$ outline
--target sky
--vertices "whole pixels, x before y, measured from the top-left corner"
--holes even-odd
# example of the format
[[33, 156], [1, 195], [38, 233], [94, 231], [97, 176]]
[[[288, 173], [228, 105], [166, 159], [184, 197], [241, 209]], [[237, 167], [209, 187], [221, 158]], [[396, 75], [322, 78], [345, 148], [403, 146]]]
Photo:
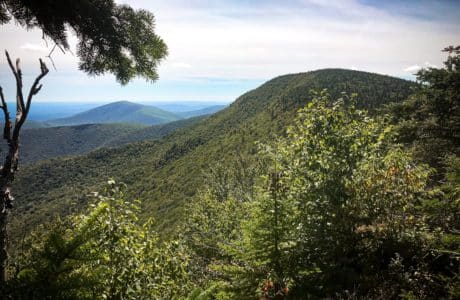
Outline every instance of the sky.
[[[460, 1], [397, 0], [291, 0], [167, 0], [124, 0], [116, 2], [151, 11], [156, 17], [156, 31], [168, 45], [169, 55], [161, 64], [159, 70], [160, 79], [152, 84], [142, 79], [137, 79], [125, 86], [120, 86], [111, 74], [92, 78], [78, 70], [78, 58], [71, 53], [53, 52], [55, 70], [47, 60], [51, 73], [43, 80], [44, 86], [34, 101], [47, 102], [109, 102], [121, 100], [149, 103], [161, 102], [190, 101], [229, 103], [242, 94], [279, 75], [309, 71], [324, 68], [347, 68], [390, 75], [413, 80], [413, 74], [422, 67], [441, 67], [446, 55], [439, 50], [449, 45], [460, 45]], [[28, 31], [11, 23], [0, 27], [0, 47], [9, 51], [12, 56], [21, 58], [26, 87], [39, 71], [38, 58], [47, 56], [53, 43], [43, 41], [41, 32], [37, 30]], [[14, 97], [14, 81], [5, 57], [0, 55], [0, 83], [9, 99]], [[71, 45], [76, 46], [76, 37], [70, 37]]]

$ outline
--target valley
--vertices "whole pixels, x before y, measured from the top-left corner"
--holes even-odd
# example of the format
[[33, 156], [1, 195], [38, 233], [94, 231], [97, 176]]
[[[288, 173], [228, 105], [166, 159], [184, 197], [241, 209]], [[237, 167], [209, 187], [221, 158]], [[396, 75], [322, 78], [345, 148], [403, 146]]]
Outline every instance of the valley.
[[2, 128], [0, 175], [0, 300], [213, 300], [396, 299], [401, 300], [460, 299], [460, 83], [460, 2], [447, 0], [401, 1], [334, 0], [326, 1], [82, 0], [0, 0], [0, 105]]
[[[342, 92], [358, 94], [358, 106], [374, 111], [385, 104], [404, 100], [411, 92], [414, 83], [396, 78], [363, 72], [337, 69], [330, 69], [282, 76], [269, 81], [260, 87], [241, 96], [226, 109], [198, 122], [171, 132], [159, 140], [130, 144], [116, 148], [104, 148], [79, 157], [59, 159], [44, 162], [22, 169], [21, 174], [15, 182], [19, 215], [16, 219], [19, 225], [27, 218], [30, 224], [36, 224], [55, 214], [65, 214], [71, 206], [73, 211], [85, 205], [88, 193], [99, 189], [109, 177], [128, 185], [127, 194], [143, 200], [142, 214], [146, 217], [154, 216], [161, 228], [160, 232], [166, 235], [175, 230], [175, 226], [181, 222], [183, 205], [197, 193], [204, 184], [204, 173], [218, 163], [227, 166], [232, 165], [240, 156], [252, 162], [257, 151], [256, 141], [265, 142], [270, 136], [283, 133], [286, 125], [290, 123], [297, 110], [305, 105], [311, 97], [311, 91], [326, 89], [334, 97], [339, 97]], [[69, 203], [77, 203], [74, 207]]]

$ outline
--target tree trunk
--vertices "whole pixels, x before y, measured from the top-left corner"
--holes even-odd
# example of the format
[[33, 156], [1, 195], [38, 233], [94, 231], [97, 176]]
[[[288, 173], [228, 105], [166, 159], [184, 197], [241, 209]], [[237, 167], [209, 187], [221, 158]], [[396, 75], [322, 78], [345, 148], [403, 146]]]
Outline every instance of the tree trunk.
[[[7, 223], [8, 211], [7, 209], [3, 209], [0, 213], [0, 264], [1, 262], [0, 269], [0, 283], [3, 285], [4, 282], [6, 282], [6, 267], [8, 255], [7, 252], [8, 237], [7, 232]], [[0, 200], [0, 207], [4, 207], [5, 203], [4, 198], [5, 194], [1, 195], [0, 194], [1, 199]]]
[[19, 137], [20, 131], [27, 118], [33, 96], [39, 92], [42, 86], [39, 81], [48, 73], [48, 69], [40, 58], [40, 66], [41, 74], [35, 79], [25, 100], [22, 90], [23, 85], [22, 80], [22, 73], [19, 58], [14, 66], [7, 51], [5, 52], [10, 68], [15, 76], [16, 84], [16, 114], [14, 130], [12, 126], [6, 101], [1, 86], [0, 89], [1, 109], [4, 115], [4, 124], [3, 137], [8, 145], [8, 151], [3, 164], [0, 169], [0, 291], [4, 288], [7, 278], [7, 266], [8, 254], [7, 250], [8, 242], [8, 234], [7, 230], [8, 218], [8, 213], [12, 206], [13, 199], [10, 189], [10, 185], [13, 180], [18, 167], [19, 157]]

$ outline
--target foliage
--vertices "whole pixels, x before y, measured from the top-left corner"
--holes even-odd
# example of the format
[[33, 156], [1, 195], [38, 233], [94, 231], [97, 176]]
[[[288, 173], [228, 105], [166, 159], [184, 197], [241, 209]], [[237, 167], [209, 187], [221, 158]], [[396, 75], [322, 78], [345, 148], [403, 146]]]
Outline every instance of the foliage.
[[299, 112], [293, 126], [288, 128], [288, 136], [279, 140], [273, 147], [266, 146], [263, 151], [273, 160], [273, 167], [255, 199], [250, 205], [250, 217], [243, 219], [243, 237], [233, 241], [233, 247], [224, 247], [233, 257], [232, 262], [219, 268], [224, 272], [223, 278], [229, 278], [230, 289], [242, 298], [311, 297], [333, 297], [341, 293], [351, 293], [362, 296], [392, 298], [409, 291], [420, 297], [439, 295], [439, 289], [431, 290], [437, 284], [413, 276], [425, 266], [420, 257], [429, 250], [423, 219], [416, 210], [417, 205], [431, 196], [426, 190], [428, 172], [425, 167], [414, 165], [411, 157], [398, 147], [393, 145], [394, 136], [389, 128], [381, 121], [370, 118], [365, 111], [357, 110], [353, 104], [354, 100], [344, 97], [332, 104], [327, 94], [322, 93]]
[[[206, 190], [219, 201], [224, 201], [230, 199], [236, 199], [240, 202], [246, 202], [253, 199], [255, 192], [255, 187], [258, 180], [264, 169], [266, 168], [265, 163], [260, 157], [255, 158], [244, 157], [239, 153], [235, 153], [233, 159], [229, 162], [221, 163], [216, 163], [210, 167], [208, 171], [204, 171], [204, 179]], [[230, 163], [231, 167], [225, 166]]]
[[441, 169], [445, 155], [460, 155], [460, 73], [460, 46], [456, 47], [448, 47], [444, 51], [450, 53], [444, 64], [445, 68], [431, 68], [423, 69], [417, 73], [417, 79], [421, 84], [421, 89], [406, 101], [402, 103], [394, 103], [388, 107], [394, 122], [398, 124], [398, 129], [401, 136], [401, 141], [413, 147], [417, 158], [439, 169], [441, 174], [438, 178], [442, 177], [443, 170]]
[[335, 69], [329, 69], [304, 73], [281, 76], [269, 81], [258, 88], [243, 95], [228, 107], [202, 121], [177, 130], [158, 141], [152, 141], [128, 145], [115, 149], [101, 149], [86, 155], [69, 159], [59, 159], [45, 162], [22, 169], [16, 181], [18, 219], [13, 226], [20, 227], [25, 223], [32, 225], [40, 223], [56, 214], [67, 214], [70, 206], [74, 210], [87, 202], [84, 195], [90, 191], [99, 189], [102, 184], [102, 179], [110, 174], [118, 181], [128, 183], [127, 196], [153, 200], [143, 202], [142, 215], [147, 216], [155, 216], [162, 235], [168, 236], [185, 218], [183, 212], [184, 204], [189, 202], [206, 183], [206, 176], [202, 170], [232, 169], [241, 155], [244, 163], [248, 162], [249, 168], [257, 161], [258, 151], [254, 141], [269, 142], [275, 135], [283, 135], [287, 124], [291, 123], [296, 111], [311, 100], [310, 90], [327, 88], [332, 97], [339, 98], [342, 90], [359, 94], [358, 107], [367, 106], [376, 108], [385, 103], [402, 101], [409, 95], [414, 84], [408, 81], [381, 75], [355, 71]]
[[154, 31], [154, 16], [146, 10], [135, 10], [127, 5], [118, 5], [112, 0], [83, 1], [67, 0], [53, 1], [55, 0], [37, 1], [15, 0], [0, 0], [0, 24], [6, 23], [12, 19], [18, 24], [27, 29], [38, 28], [42, 30], [44, 35], [50, 38], [59, 48], [69, 50], [67, 27], [76, 35], [79, 41], [77, 48], [77, 54], [80, 59], [79, 68], [92, 75], [99, 75], [108, 72], [113, 73], [121, 84], [125, 84], [138, 75], [154, 82], [158, 77], [156, 69], [160, 60], [166, 56], [167, 48], [164, 42]]
[[27, 242], [25, 254], [19, 258], [14, 277], [10, 282], [12, 289], [12, 296], [16, 299], [170, 299], [178, 296], [186, 289], [187, 279], [186, 269], [187, 265], [187, 257], [177, 242], [161, 243], [152, 228], [151, 221], [140, 225], [137, 215], [139, 211], [138, 203], [126, 201], [119, 186], [111, 180], [103, 194], [97, 195], [98, 201], [90, 207], [87, 215], [77, 215], [52, 224], [35, 232]]
[[[126, 144], [160, 139], [178, 129], [184, 127], [189, 126], [204, 119], [206, 117], [197, 117], [188, 119], [176, 121], [160, 125], [148, 126], [144, 126], [125, 124], [91, 124], [72, 126], [67, 126], [43, 128], [25, 128], [22, 133], [21, 163], [26, 164], [59, 157], [81, 155], [86, 154], [94, 150], [105, 147], [119, 147]], [[4, 150], [8, 145], [1, 145], [0, 149]]]
[[230, 262], [230, 257], [224, 249], [234, 240], [238, 240], [241, 236], [241, 220], [248, 217], [245, 203], [233, 198], [229, 198], [220, 200], [213, 195], [210, 191], [206, 191], [197, 196], [194, 201], [187, 206], [186, 213], [188, 217], [183, 226], [181, 238], [191, 253], [193, 262], [191, 265], [194, 281], [199, 285], [207, 284], [208, 281], [217, 279], [219, 274], [211, 268], [212, 265], [226, 263]]
[[460, 77], [459, 69], [460, 63], [460, 47], [449, 46], [443, 50], [448, 53], [448, 57], [444, 64], [444, 68], [430, 68], [421, 70], [417, 75], [417, 79], [421, 82], [421, 89], [403, 103], [394, 103], [388, 107], [387, 111], [395, 124], [400, 137], [400, 141], [404, 142], [413, 152], [416, 159], [429, 164], [437, 170], [431, 177], [430, 184], [433, 188], [434, 196], [421, 204], [420, 210], [423, 214], [427, 224], [434, 237], [430, 243], [431, 253], [426, 256], [425, 269], [429, 270], [426, 277], [438, 282], [443, 290], [448, 292], [450, 298], [457, 298], [460, 293], [459, 271], [460, 267], [460, 228], [458, 191], [460, 168], [459, 156], [460, 152], [460, 109], [459, 105]]
[[[394, 142], [412, 136], [414, 144], [429, 135], [418, 136], [415, 129], [402, 131], [405, 120], [391, 127], [385, 119], [398, 120], [400, 115], [377, 116], [380, 92], [388, 95], [386, 101], [398, 101], [414, 84], [394, 79], [394, 85], [380, 86], [371, 82], [392, 82], [390, 78], [364, 73], [339, 70], [328, 70], [280, 77], [243, 96], [227, 109], [189, 127], [179, 129], [160, 140], [128, 145], [115, 149], [100, 149], [83, 157], [42, 163], [25, 170], [20, 182], [32, 182], [29, 186], [22, 185], [24, 199], [42, 199], [29, 207], [29, 212], [21, 216], [23, 221], [35, 214], [43, 218], [57, 212], [67, 215], [66, 205], [74, 200], [76, 209], [88, 200], [84, 195], [88, 189], [99, 184], [98, 178], [109, 172], [131, 184], [125, 193], [151, 199], [145, 206], [144, 216], [156, 213], [168, 224], [179, 224], [177, 232], [181, 243], [173, 250], [158, 242], [158, 237], [150, 232], [151, 249], [159, 249], [175, 267], [149, 286], [150, 278], [138, 265], [148, 265], [154, 258], [141, 249], [139, 258], [124, 247], [112, 252], [113, 243], [124, 246], [143, 244], [145, 235], [137, 235], [131, 224], [124, 230], [115, 230], [110, 221], [91, 230], [103, 251], [83, 251], [84, 262], [66, 259], [57, 266], [77, 265], [71, 269], [82, 273], [76, 276], [101, 294], [132, 293], [120, 283], [142, 278], [154, 299], [165, 292], [161, 282], [168, 282], [172, 291], [180, 291], [191, 299], [251, 299], [358, 298], [407, 299], [459, 298], [459, 272], [458, 205], [460, 164], [456, 155], [449, 155], [441, 185], [428, 180], [432, 170], [420, 163], [421, 157]], [[343, 88], [342, 82], [348, 82], [359, 91], [368, 91], [371, 100], [366, 101], [340, 93], [334, 86], [326, 92], [305, 96], [312, 87], [335, 84]], [[412, 110], [410, 100], [401, 105], [400, 116]], [[70, 272], [52, 278], [66, 278], [64, 282], [73, 283]], [[77, 229], [64, 225], [66, 234], [77, 233]], [[133, 213], [122, 210], [121, 215], [131, 220]], [[144, 268], [154, 270], [167, 268], [162, 264]], [[191, 260], [183, 258], [182, 242]], [[51, 281], [63, 292], [62, 281]], [[114, 213], [97, 219], [108, 221]], [[82, 288], [78, 298], [89, 295]], [[126, 207], [115, 201], [112, 207]], [[187, 207], [181, 215], [181, 207], [185, 202]], [[70, 217], [71, 224], [81, 224]], [[293, 123], [284, 134], [287, 123]], [[386, 90], [389, 86], [399, 93]], [[72, 200], [67, 194], [77, 194]], [[185, 277], [185, 267], [191, 276]], [[96, 244], [86, 243], [90, 249]], [[45, 265], [53, 265], [51, 258]]]

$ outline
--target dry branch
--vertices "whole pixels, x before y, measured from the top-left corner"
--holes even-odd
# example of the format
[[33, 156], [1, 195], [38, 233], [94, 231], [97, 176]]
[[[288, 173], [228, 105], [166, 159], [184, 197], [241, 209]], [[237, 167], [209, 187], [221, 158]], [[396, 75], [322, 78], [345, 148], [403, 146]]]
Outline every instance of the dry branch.
[[10, 185], [14, 178], [15, 173], [17, 170], [19, 159], [19, 139], [20, 131], [27, 118], [33, 97], [41, 90], [42, 86], [40, 82], [44, 76], [46, 76], [49, 71], [44, 62], [40, 58], [40, 73], [34, 81], [30, 89], [26, 100], [24, 99], [23, 90], [22, 71], [20, 66], [20, 62], [19, 58], [14, 65], [8, 53], [9, 52], [5, 51], [6, 58], [15, 78], [16, 84], [16, 115], [14, 128], [11, 134], [12, 125], [7, 104], [1, 86], [0, 89], [1, 107], [4, 117], [4, 126], [3, 137], [6, 141], [8, 145], [8, 152], [4, 160], [4, 164], [0, 168], [0, 287], [2, 287], [6, 281], [6, 264], [8, 256], [7, 251], [8, 238], [7, 229], [7, 222], [8, 212], [12, 207], [13, 198], [11, 194]]

